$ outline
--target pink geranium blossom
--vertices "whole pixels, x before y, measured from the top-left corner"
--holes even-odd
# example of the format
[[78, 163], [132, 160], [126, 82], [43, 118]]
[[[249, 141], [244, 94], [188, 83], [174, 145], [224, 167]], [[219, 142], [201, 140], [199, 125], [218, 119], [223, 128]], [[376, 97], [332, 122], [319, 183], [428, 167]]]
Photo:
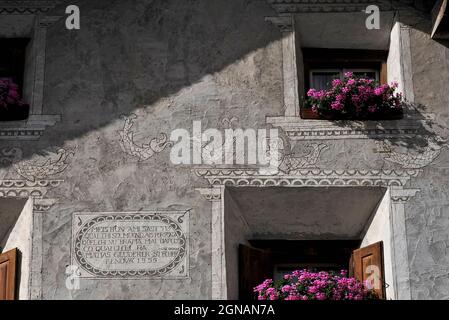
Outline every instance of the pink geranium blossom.
[[397, 112], [402, 112], [402, 94], [394, 92], [398, 87], [398, 83], [394, 82], [390, 85], [386, 84], [380, 85], [371, 79], [357, 78], [350, 72], [346, 72], [343, 80], [339, 79], [332, 80], [332, 89], [319, 91], [312, 88], [307, 93], [306, 105], [315, 113], [322, 115], [332, 115], [337, 116], [341, 115], [347, 117], [359, 118], [376, 116], [384, 114], [390, 114], [392, 111]]
[[16, 105], [20, 106], [24, 104], [20, 97], [19, 93], [19, 89], [18, 85], [14, 83], [11, 79], [7, 78], [0, 78], [0, 108], [6, 108], [10, 106], [14, 106]]
[[347, 277], [347, 273], [344, 269], [340, 273], [318, 272], [314, 272], [307, 270], [297, 270], [289, 274], [284, 276], [283, 279], [275, 282], [271, 279], [267, 279], [261, 284], [255, 287], [253, 292], [257, 294], [257, 300], [361, 300], [376, 299], [377, 297], [374, 291], [370, 289], [364, 284], [356, 279]]

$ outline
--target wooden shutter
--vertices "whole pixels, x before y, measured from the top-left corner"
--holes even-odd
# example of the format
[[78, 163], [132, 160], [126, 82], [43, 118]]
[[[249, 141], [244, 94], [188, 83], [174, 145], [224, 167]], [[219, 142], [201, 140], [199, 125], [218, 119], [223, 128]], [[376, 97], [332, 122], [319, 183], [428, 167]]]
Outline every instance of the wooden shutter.
[[252, 300], [256, 297], [253, 292], [253, 288], [260, 284], [265, 280], [273, 277], [273, 271], [272, 256], [270, 251], [250, 247], [243, 245], [239, 245], [239, 299], [244, 300]]
[[0, 255], [0, 300], [14, 300], [16, 297], [16, 278], [17, 260], [18, 250], [14, 249]]
[[354, 277], [363, 282], [367, 281], [375, 285], [374, 289], [381, 299], [385, 299], [384, 265], [383, 264], [383, 242], [378, 242], [370, 245], [353, 251], [350, 262], [350, 270], [349, 274]]

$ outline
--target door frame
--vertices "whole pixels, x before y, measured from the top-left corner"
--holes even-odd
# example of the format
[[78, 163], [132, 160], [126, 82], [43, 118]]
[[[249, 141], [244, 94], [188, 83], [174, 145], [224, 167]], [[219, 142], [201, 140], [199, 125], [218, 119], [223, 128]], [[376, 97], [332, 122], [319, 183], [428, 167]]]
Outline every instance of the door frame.
[[310, 170], [304, 169], [293, 175], [263, 175], [256, 169], [216, 169], [196, 169], [196, 174], [208, 180], [210, 187], [206, 188], [196, 188], [211, 204], [212, 236], [211, 260], [212, 286], [212, 299], [227, 299], [228, 295], [226, 274], [225, 235], [225, 210], [224, 206], [225, 190], [227, 186], [238, 187], [291, 187], [295, 188], [308, 187], [370, 187], [377, 186], [386, 188], [390, 203], [391, 254], [394, 282], [394, 299], [405, 300], [411, 300], [409, 263], [408, 259], [405, 220], [405, 203], [415, 196], [420, 189], [405, 188], [411, 177], [407, 172], [387, 170], [359, 170], [355, 169], [339, 170], [322, 170], [318, 169]]

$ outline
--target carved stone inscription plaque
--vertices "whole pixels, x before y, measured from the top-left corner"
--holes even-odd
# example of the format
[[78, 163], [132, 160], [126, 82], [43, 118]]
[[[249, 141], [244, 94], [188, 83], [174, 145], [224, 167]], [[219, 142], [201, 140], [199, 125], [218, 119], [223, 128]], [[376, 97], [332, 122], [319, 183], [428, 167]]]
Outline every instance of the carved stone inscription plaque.
[[79, 267], [80, 277], [85, 278], [125, 279], [160, 278], [169, 279], [184, 278], [188, 276], [188, 237], [189, 211], [155, 211], [153, 212], [88, 213], [74, 213], [72, 224], [72, 264]]

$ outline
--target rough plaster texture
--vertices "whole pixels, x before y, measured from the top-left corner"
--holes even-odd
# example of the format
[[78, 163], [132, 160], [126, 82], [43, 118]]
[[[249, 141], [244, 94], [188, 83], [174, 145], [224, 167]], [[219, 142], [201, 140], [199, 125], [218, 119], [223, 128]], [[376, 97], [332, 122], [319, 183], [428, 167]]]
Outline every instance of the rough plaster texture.
[[[175, 166], [170, 163], [168, 148], [142, 163], [122, 151], [120, 144], [120, 135], [124, 122], [122, 115], [137, 114], [133, 129], [135, 142], [143, 145], [162, 132], [168, 133], [175, 128], [191, 129], [193, 120], [202, 120], [203, 127], [226, 128], [234, 116], [233, 127], [266, 128], [265, 116], [283, 116], [283, 87], [282, 34], [276, 27], [264, 21], [264, 17], [277, 14], [263, 1], [154, 1], [139, 0], [133, 1], [78, 1], [82, 14], [81, 31], [67, 31], [62, 20], [47, 29], [44, 102], [44, 113], [62, 115], [62, 121], [45, 131], [38, 141], [0, 141], [1, 148], [17, 147], [23, 149], [23, 160], [13, 158], [12, 162], [37, 161], [60, 148], [76, 150], [69, 166], [46, 179], [62, 179], [60, 185], [48, 190], [47, 196], [58, 202], [42, 215], [42, 255], [33, 258], [42, 260], [41, 299], [158, 299], [183, 298], [194, 299], [211, 297], [211, 204], [195, 191], [194, 187], [207, 186], [207, 182], [193, 174], [189, 166]], [[190, 210], [190, 278], [186, 280], [111, 281], [83, 280], [79, 291], [69, 291], [65, 286], [65, 270], [70, 261], [71, 215], [76, 212], [151, 210], [159, 209]], [[412, 298], [431, 299], [449, 299], [448, 213], [449, 201], [446, 191], [449, 187], [448, 155], [446, 147], [438, 157], [409, 183], [422, 191], [405, 205], [406, 234]], [[448, 138], [447, 126], [449, 122], [447, 86], [449, 79], [449, 45], [430, 40], [428, 19], [398, 15], [401, 22], [410, 27], [411, 79], [416, 101], [424, 107], [418, 111], [435, 113], [435, 122], [430, 131]], [[397, 164], [384, 161], [384, 155], [373, 151], [378, 147], [373, 139], [335, 139], [323, 140], [329, 147], [315, 165], [322, 169], [398, 169]], [[399, 137], [390, 141], [402, 151], [413, 153], [423, 150], [423, 139]], [[12, 26], [18, 36], [31, 26], [28, 18], [20, 22], [14, 17], [5, 22], [2, 15], [0, 33]], [[4, 179], [22, 179], [10, 162], [1, 161], [0, 176]], [[306, 141], [285, 141], [295, 153], [302, 154], [308, 145]], [[386, 45], [389, 37], [366, 43], [377, 47]], [[52, 13], [62, 15], [65, 7], [61, 5]]]
[[[170, 162], [168, 149], [145, 162], [139, 162], [122, 151], [119, 141], [123, 123], [122, 115], [137, 114], [134, 128], [136, 142], [143, 143], [163, 132], [169, 133], [176, 128], [191, 129], [193, 120], [201, 120], [204, 128], [225, 126], [223, 119], [237, 117], [241, 127], [250, 126], [265, 127], [265, 114], [277, 114], [281, 112], [281, 68], [279, 34], [276, 28], [266, 23], [263, 17], [274, 13], [269, 6], [258, 1], [200, 1], [196, 2], [176, 1], [136, 1], [131, 4], [121, 1], [79, 1], [82, 17], [82, 29], [75, 32], [66, 31], [63, 20], [51, 27], [47, 33], [45, 96], [44, 109], [46, 113], [62, 115], [63, 120], [36, 142], [1, 142], [1, 147], [20, 146], [24, 152], [24, 159], [31, 161], [60, 147], [77, 149], [69, 167], [59, 175], [65, 182], [50, 191], [51, 196], [58, 199], [58, 203], [42, 216], [43, 232], [42, 299], [162, 299], [179, 298], [194, 299], [211, 297], [210, 234], [211, 227], [210, 206], [193, 187], [205, 182], [196, 182], [190, 167], [173, 166]], [[69, 291], [65, 285], [65, 269], [70, 263], [71, 218], [74, 211], [119, 211], [164, 209], [185, 210], [193, 208], [190, 217], [190, 278], [186, 280], [111, 281], [83, 280], [79, 291]], [[13, 167], [2, 167], [2, 172], [5, 178], [18, 178]], [[62, 13], [62, 6], [55, 11]]]
[[[449, 257], [448, 253], [449, 237], [448, 229], [449, 225], [449, 202], [447, 191], [449, 186], [448, 175], [448, 154], [445, 150], [438, 159], [430, 166], [425, 169], [421, 178], [417, 183], [422, 190], [418, 197], [411, 203], [407, 205], [406, 214], [408, 247], [409, 245], [410, 276], [412, 287], [412, 299], [449, 299], [449, 293]], [[447, 43], [439, 43], [430, 39], [428, 35], [429, 24], [422, 24], [410, 30], [410, 36], [413, 72], [413, 80], [415, 96], [415, 101], [435, 114], [436, 120], [439, 125], [434, 125], [434, 129], [446, 138], [449, 119], [448, 107], [449, 103], [448, 93], [449, 67], [449, 47]]]
[[365, 27], [365, 22], [367, 15], [363, 12], [349, 13], [344, 14], [338, 13], [330, 13], [326, 14], [320, 13], [303, 13], [295, 15], [295, 23], [302, 46], [306, 47], [321, 48], [334, 48], [363, 49], [384, 50], [388, 49], [390, 30], [393, 23], [394, 12], [383, 12], [380, 21], [380, 29], [373, 29], [369, 30]]

